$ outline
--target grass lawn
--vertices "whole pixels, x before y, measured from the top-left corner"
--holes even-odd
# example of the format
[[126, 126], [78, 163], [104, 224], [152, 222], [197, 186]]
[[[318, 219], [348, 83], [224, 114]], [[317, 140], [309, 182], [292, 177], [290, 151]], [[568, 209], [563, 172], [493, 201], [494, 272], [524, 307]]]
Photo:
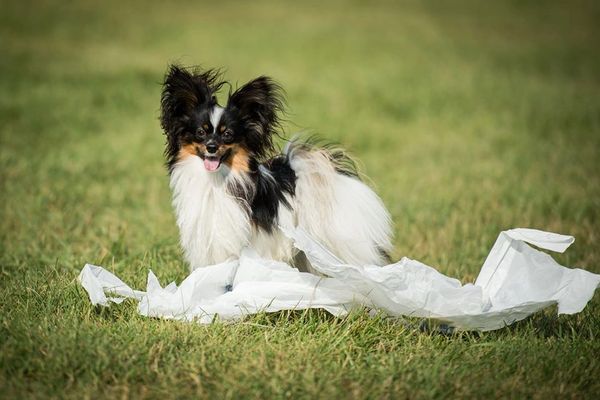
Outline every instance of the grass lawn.
[[0, 21], [0, 398], [169, 398], [173, 397], [228, 398], [299, 398], [594, 397], [600, 394], [600, 295], [579, 315], [557, 317], [555, 307], [495, 333], [443, 335], [418, 331], [419, 321], [394, 321], [360, 312], [339, 320], [317, 310], [254, 316], [234, 325], [201, 326], [140, 317], [133, 302], [106, 309], [94, 308], [75, 279], [86, 261], [107, 267], [134, 287], [143, 288], [150, 267], [163, 283], [182, 280], [188, 273], [180, 252], [162, 154], [164, 141], [158, 122], [160, 84], [168, 61], [224, 67], [234, 86], [262, 74], [272, 75], [287, 89], [289, 106], [287, 133], [305, 129], [341, 143], [358, 158], [394, 217], [396, 259], [406, 254], [465, 282], [473, 282], [499, 231], [513, 227], [531, 227], [574, 235], [578, 240], [566, 254], [554, 256], [560, 263], [600, 273], [600, 8], [597, 2], [522, 1], [394, 2], [205, 2], [77, 2], [3, 1]]

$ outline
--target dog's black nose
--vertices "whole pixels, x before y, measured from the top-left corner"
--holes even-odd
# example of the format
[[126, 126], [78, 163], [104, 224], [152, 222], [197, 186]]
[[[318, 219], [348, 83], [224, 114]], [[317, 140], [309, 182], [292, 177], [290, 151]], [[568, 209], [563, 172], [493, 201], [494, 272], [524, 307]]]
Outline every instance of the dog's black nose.
[[213, 143], [210, 143], [206, 145], [206, 148], [209, 153], [213, 153], [214, 154], [218, 150], [218, 146], [217, 145]]

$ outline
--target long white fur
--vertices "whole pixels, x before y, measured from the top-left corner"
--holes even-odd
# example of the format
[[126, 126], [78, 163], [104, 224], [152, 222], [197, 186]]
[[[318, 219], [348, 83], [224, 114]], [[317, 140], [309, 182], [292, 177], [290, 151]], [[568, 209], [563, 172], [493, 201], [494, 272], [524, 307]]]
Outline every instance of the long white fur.
[[346, 263], [358, 265], [380, 265], [385, 262], [381, 252], [389, 252], [391, 248], [391, 218], [379, 197], [366, 185], [357, 179], [337, 172], [326, 151], [317, 150], [307, 151], [300, 146], [295, 147], [293, 143], [286, 149], [292, 168], [297, 175], [295, 197], [297, 225], [321, 242]]
[[[291, 263], [297, 251], [294, 247], [292, 242], [277, 226], [270, 234], [254, 227], [251, 239], [251, 245], [261, 257]], [[288, 227], [295, 226], [294, 209], [290, 210], [281, 203], [278, 208], [277, 224]], [[289, 202], [293, 205], [295, 201], [289, 196], [287, 196]]]
[[[360, 265], [381, 265], [384, 261], [380, 251], [390, 251], [390, 217], [379, 197], [365, 184], [354, 178], [340, 174], [336, 171], [326, 152], [317, 150], [311, 151], [292, 145], [286, 151], [297, 177], [295, 196], [288, 197], [292, 210], [280, 204], [277, 217], [277, 224], [284, 227], [299, 226], [325, 245], [345, 262]], [[251, 191], [252, 185], [247, 175], [232, 171], [224, 164], [217, 171], [212, 173], [206, 170], [201, 159], [195, 156], [189, 156], [176, 164], [172, 170], [170, 183], [173, 194], [173, 205], [176, 213], [184, 255], [193, 269], [237, 258], [244, 247], [251, 246], [263, 257], [291, 263], [296, 253], [291, 241], [276, 227], [272, 233], [267, 233], [254, 227], [248, 216], [249, 205], [226, 192], [227, 184], [233, 180], [241, 187]], [[262, 168], [258, 171], [266, 177], [273, 179], [268, 170]]]
[[207, 171], [201, 159], [195, 156], [189, 156], [175, 164], [171, 174], [170, 184], [173, 194], [173, 203], [180, 232], [180, 239], [184, 254], [192, 270], [198, 267], [203, 267], [239, 257], [241, 249], [248, 245], [250, 241], [251, 227], [247, 212], [236, 198], [230, 195], [226, 190], [228, 179], [239, 180], [242, 187], [247, 185], [243, 176], [231, 172], [226, 165], [222, 165], [217, 172], [213, 173]]

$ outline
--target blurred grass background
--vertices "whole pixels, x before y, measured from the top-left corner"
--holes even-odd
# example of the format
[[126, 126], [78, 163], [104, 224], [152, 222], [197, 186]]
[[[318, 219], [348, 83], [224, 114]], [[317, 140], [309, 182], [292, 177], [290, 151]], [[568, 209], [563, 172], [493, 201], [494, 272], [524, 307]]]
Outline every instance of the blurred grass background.
[[180, 254], [162, 155], [164, 140], [157, 120], [161, 81], [168, 62], [226, 68], [226, 76], [235, 86], [264, 73], [277, 79], [287, 90], [289, 107], [287, 134], [307, 130], [341, 143], [358, 158], [394, 217], [395, 255], [418, 259], [466, 282], [473, 282], [498, 232], [518, 225], [571, 234], [578, 240], [565, 255], [554, 255], [561, 263], [600, 272], [599, 222], [600, 202], [600, 7], [593, 1], [484, 1], [179, 2], [8, 1], [3, 1], [0, 22], [0, 398], [41, 397], [323, 397], [591, 397], [598, 394], [600, 307], [597, 296], [580, 315], [556, 317], [554, 309], [498, 332], [447, 337], [420, 332], [414, 326], [360, 314], [338, 321], [318, 311], [257, 316], [237, 325], [198, 326], [140, 318], [132, 303], [106, 310], [94, 309], [74, 279], [85, 262], [106, 266], [135, 287], [143, 288], [148, 267], [164, 282], [184, 279], [187, 269]]

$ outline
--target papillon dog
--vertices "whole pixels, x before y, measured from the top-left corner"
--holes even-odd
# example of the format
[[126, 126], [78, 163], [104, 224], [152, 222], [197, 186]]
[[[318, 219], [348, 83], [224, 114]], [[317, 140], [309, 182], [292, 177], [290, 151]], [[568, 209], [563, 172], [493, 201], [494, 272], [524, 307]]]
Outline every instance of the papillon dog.
[[290, 140], [282, 151], [277, 151], [272, 137], [281, 133], [280, 115], [284, 111], [283, 89], [269, 77], [261, 76], [230, 92], [225, 106], [219, 105], [216, 95], [224, 84], [218, 71], [190, 69], [171, 64], [163, 82], [160, 122], [167, 139], [165, 153], [181, 245], [191, 270], [237, 258], [244, 247], [252, 247], [261, 257], [286, 262], [304, 271], [314, 272], [303, 255], [281, 229], [299, 227], [330, 249], [335, 255], [348, 264], [365, 265], [381, 265], [387, 261], [391, 245], [390, 216], [379, 197], [360, 179], [351, 159], [341, 150], [309, 140]]

